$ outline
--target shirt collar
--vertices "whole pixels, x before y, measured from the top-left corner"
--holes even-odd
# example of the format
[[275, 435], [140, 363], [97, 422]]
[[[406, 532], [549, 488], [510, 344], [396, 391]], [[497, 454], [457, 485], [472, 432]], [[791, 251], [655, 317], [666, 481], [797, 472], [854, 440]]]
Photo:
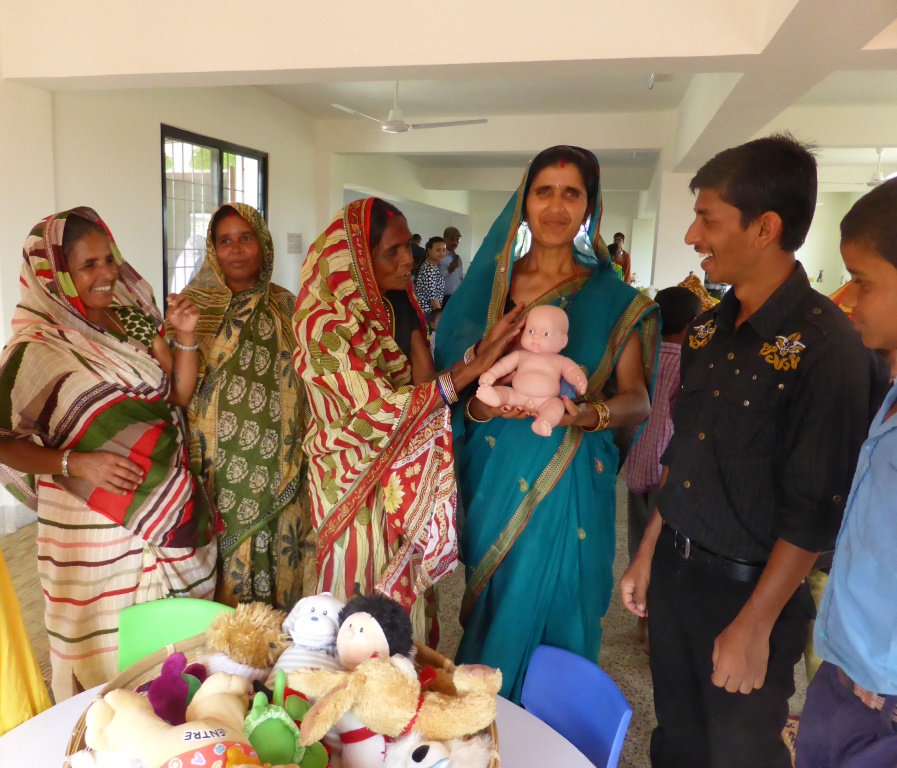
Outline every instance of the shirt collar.
[[[770, 338], [776, 335], [785, 321], [793, 313], [794, 308], [807, 293], [813, 290], [809, 283], [809, 279], [802, 265], [798, 260], [792, 273], [774, 292], [757, 311], [746, 320], [762, 338]], [[730, 289], [721, 300], [717, 310], [718, 324], [728, 329], [733, 329], [741, 305], [734, 291]]]

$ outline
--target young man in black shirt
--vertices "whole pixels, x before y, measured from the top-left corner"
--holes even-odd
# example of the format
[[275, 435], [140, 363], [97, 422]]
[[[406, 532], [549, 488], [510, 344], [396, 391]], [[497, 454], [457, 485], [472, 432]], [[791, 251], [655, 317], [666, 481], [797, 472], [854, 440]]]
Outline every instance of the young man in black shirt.
[[857, 456], [870, 422], [877, 366], [842, 310], [814, 290], [794, 253], [803, 243], [814, 214], [817, 186], [815, 157], [788, 135], [760, 139], [718, 154], [700, 169], [689, 185], [696, 194], [695, 219], [684, 238], [701, 256], [709, 281], [733, 286], [720, 303], [697, 319], [683, 346], [680, 392], [673, 411], [674, 436], [664, 456], [664, 488], [638, 553], [620, 583], [624, 605], [638, 616], [648, 615], [657, 726], [650, 743], [653, 768], [790, 768], [790, 756], [781, 738], [794, 688], [793, 669], [804, 648], [813, 607], [805, 579], [820, 552], [832, 548], [841, 521]]

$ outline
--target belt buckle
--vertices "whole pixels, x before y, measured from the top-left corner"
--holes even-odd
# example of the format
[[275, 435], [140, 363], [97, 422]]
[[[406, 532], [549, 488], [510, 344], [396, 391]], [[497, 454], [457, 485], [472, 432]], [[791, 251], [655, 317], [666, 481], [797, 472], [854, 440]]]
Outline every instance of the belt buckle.
[[673, 528], [675, 548], [678, 554], [684, 559], [689, 560], [691, 555], [691, 543], [690, 539], [674, 529]]

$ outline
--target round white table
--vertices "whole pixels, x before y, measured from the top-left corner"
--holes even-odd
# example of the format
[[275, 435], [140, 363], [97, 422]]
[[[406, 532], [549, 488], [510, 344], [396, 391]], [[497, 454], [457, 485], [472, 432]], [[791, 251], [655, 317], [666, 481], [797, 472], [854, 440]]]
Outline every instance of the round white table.
[[[0, 754], [3, 766], [27, 765], [31, 768], [60, 768], [72, 730], [80, 717], [101, 689], [100, 686], [64, 701], [0, 737]], [[521, 708], [499, 697], [497, 708], [497, 721], [501, 762], [501, 768], [543, 768], [547, 765], [560, 765], [566, 768], [592, 768], [591, 763], [569, 742], [548, 726]]]

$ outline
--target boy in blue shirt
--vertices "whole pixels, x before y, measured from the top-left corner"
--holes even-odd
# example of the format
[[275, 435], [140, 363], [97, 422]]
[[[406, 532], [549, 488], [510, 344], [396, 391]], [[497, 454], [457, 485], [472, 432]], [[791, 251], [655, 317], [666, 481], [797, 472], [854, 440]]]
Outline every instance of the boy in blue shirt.
[[[871, 427], [859, 459], [837, 544], [831, 574], [816, 620], [814, 642], [823, 664], [809, 688], [797, 738], [797, 768], [894, 768], [897, 764], [897, 417], [897, 385], [888, 394]], [[844, 303], [853, 307], [853, 319], [866, 347], [886, 351], [897, 350], [897, 178], [881, 185], [855, 203], [841, 223], [841, 254], [852, 281]]]

